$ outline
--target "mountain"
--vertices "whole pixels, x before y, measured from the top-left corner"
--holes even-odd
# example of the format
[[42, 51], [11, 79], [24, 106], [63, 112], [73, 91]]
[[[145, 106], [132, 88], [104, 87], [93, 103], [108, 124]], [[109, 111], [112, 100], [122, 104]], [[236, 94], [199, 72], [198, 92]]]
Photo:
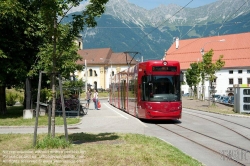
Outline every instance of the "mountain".
[[[145, 60], [150, 59], [160, 59], [164, 56], [164, 52], [170, 47], [176, 37], [183, 39], [195, 38], [236, 33], [249, 32], [250, 28], [250, 2], [245, 0], [219, 0], [213, 3], [203, 6], [195, 8], [184, 8], [180, 6], [172, 4], [167, 6], [163, 5], [151, 10], [147, 10], [130, 3], [126, 0], [110, 0], [106, 5], [106, 12], [99, 18], [97, 18], [98, 27], [92, 28], [87, 28], [82, 32], [84, 44], [84, 48], [99, 48], [110, 47], [114, 52], [137, 51], [141, 53]], [[70, 17], [74, 12], [78, 12], [84, 9], [83, 5], [72, 11], [68, 18], [63, 21], [65, 22], [70, 21], [71, 17]]]

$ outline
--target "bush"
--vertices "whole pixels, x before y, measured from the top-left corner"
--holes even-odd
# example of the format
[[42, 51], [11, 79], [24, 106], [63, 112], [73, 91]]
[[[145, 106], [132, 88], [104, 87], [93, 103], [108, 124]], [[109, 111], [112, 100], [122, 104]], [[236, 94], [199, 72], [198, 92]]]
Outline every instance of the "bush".
[[22, 105], [26, 105], [24, 103], [24, 97], [23, 96], [19, 96], [19, 101]]
[[54, 137], [54, 138], [50, 136], [45, 136], [47, 137], [43, 138], [43, 140], [37, 142], [36, 148], [39, 149], [49, 149], [53, 148], [51, 149], [56, 148], [66, 148], [71, 146], [71, 143], [64, 138]]
[[11, 93], [13, 92], [7, 92], [6, 95], [6, 104], [7, 106], [11, 106], [15, 105], [16, 101], [16, 100], [18, 97], [18, 95], [16, 94]]

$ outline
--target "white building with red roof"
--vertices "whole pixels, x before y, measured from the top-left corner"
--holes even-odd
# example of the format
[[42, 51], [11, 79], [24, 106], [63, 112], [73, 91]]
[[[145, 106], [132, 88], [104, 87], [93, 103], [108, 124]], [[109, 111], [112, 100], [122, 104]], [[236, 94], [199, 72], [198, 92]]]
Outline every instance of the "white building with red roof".
[[[227, 35], [209, 37], [181, 40], [178, 39], [166, 52], [163, 58], [166, 60], [176, 60], [180, 62], [181, 69], [184, 73], [189, 67], [190, 69], [190, 64], [202, 60], [202, 56], [201, 49], [203, 49], [205, 53], [212, 49], [214, 53], [213, 58], [213, 62], [219, 59], [219, 55], [223, 55], [223, 61], [225, 61], [225, 64], [223, 68], [215, 74], [217, 76], [216, 83], [216, 94], [225, 95], [233, 95], [233, 84], [250, 84], [250, 32], [248, 33], [233, 34]], [[205, 84], [206, 89], [205, 98], [209, 97], [209, 84], [207, 81]], [[181, 88], [184, 93], [189, 93], [189, 88], [186, 84]], [[201, 89], [201, 87], [198, 88]]]

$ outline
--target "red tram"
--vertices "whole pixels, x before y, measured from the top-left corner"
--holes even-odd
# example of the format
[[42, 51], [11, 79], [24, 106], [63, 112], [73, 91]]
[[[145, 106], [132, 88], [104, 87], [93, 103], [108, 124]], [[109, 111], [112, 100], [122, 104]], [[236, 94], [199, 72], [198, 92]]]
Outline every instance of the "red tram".
[[109, 101], [110, 104], [140, 119], [180, 119], [182, 111], [181, 90], [181, 83], [183, 80], [183, 75], [180, 70], [180, 63], [176, 61], [172, 61], [150, 60], [151, 61], [141, 62], [134, 66], [130, 67], [126, 70], [122, 71], [111, 77], [109, 88], [110, 88]]

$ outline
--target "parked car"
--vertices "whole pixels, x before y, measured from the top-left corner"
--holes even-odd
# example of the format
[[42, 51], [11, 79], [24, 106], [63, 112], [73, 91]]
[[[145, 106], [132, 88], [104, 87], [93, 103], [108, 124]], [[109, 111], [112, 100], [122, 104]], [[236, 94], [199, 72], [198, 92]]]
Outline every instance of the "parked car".
[[219, 103], [222, 103], [224, 96], [220, 96], [216, 101]]
[[224, 104], [229, 104], [228, 99], [229, 101], [229, 96], [224, 96], [222, 102]]
[[184, 97], [187, 96], [185, 97], [189, 96], [189, 93], [186, 93], [182, 95]]
[[213, 100], [216, 101], [220, 98], [220, 95], [216, 94], [211, 97], [212, 102]]
[[234, 105], [234, 96], [230, 96], [228, 102], [230, 103], [228, 104]]

